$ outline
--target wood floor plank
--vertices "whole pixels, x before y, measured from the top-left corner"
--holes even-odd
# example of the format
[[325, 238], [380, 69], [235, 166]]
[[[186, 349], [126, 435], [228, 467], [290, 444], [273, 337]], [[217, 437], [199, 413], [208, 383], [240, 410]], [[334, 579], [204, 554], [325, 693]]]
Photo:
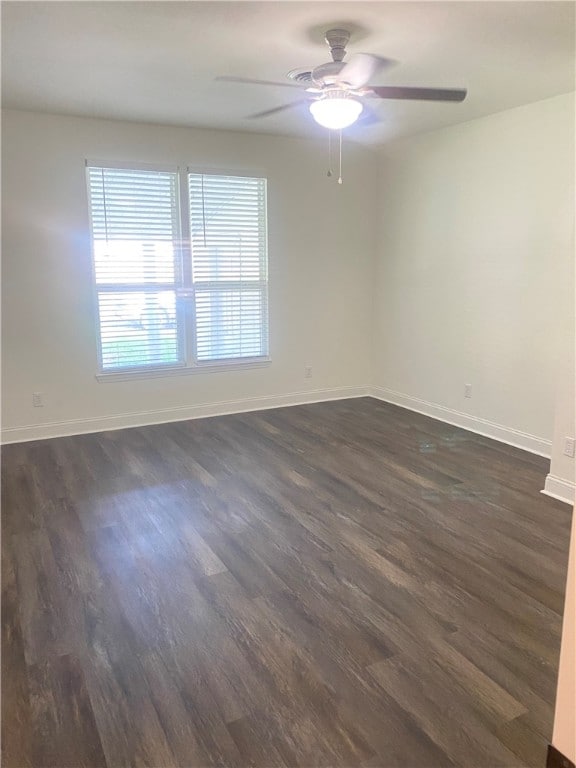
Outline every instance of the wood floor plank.
[[307, 647], [313, 659], [314, 672], [336, 695], [336, 710], [339, 720], [355, 731], [377, 755], [386, 755], [383, 764], [390, 767], [409, 765], [430, 767], [454, 765], [447, 754], [431, 740], [408, 713], [399, 708], [391, 698], [383, 699], [382, 692], [377, 689], [372, 680], [355, 658], [351, 658], [348, 650], [342, 648], [340, 638], [327, 638], [321, 626], [290, 596], [275, 596], [266, 598], [257, 598], [259, 603], [264, 602], [273, 615], [278, 626], [296, 640], [304, 634], [308, 637]]
[[[542, 698], [535, 690], [535, 679], [534, 670], [537, 664], [524, 659], [524, 655], [506, 643], [504, 637], [500, 640], [487, 633], [482, 635], [468, 629], [463, 629], [447, 638], [447, 642], [456, 649], [517, 700], [525, 705], [531, 714], [534, 728], [541, 734], [548, 737], [552, 731], [553, 717], [553, 709], [550, 704], [556, 694], [549, 694], [548, 698]], [[533, 672], [527, 672], [528, 666]]]
[[147, 768], [286, 768], [452, 768], [541, 767], [544, 747], [551, 738], [571, 514], [567, 507], [539, 493], [549, 466], [541, 458], [369, 397], [5, 446], [2, 466], [3, 602], [2, 606], [3, 764], [10, 768], [76, 767]]
[[154, 651], [145, 655], [142, 661], [154, 706], [175, 758], [175, 765], [185, 766], [224, 765], [242, 765], [242, 759], [236, 745], [232, 739], [211, 693], [204, 680], [194, 677], [192, 686], [186, 674], [182, 674], [181, 668], [176, 672], [165, 665], [162, 652]]
[[541, 734], [541, 727], [536, 727], [535, 717], [529, 713], [504, 723], [496, 727], [495, 734], [500, 741], [517, 756], [524, 765], [538, 764], [542, 766], [546, 765], [546, 755], [550, 740]]
[[39, 529], [29, 533], [15, 535], [12, 540], [15, 556], [16, 573], [19, 588], [18, 601], [24, 647], [27, 663], [32, 664], [54, 655], [71, 653], [74, 649], [74, 629], [58, 575], [58, 571], [49, 539], [45, 530]]
[[245, 765], [249, 765], [255, 768], [280, 768], [297, 764], [298, 760], [296, 754], [290, 747], [285, 736], [276, 732], [267, 718], [262, 718], [259, 713], [257, 716], [251, 716], [242, 718], [229, 724], [228, 728], [239, 750]]
[[34, 765], [44, 768], [106, 768], [106, 762], [80, 662], [77, 658], [69, 655], [56, 656], [29, 667], [28, 673], [30, 688]]
[[130, 625], [122, 614], [121, 609], [109, 584], [105, 584], [101, 594], [95, 596], [89, 608], [90, 612], [88, 622], [90, 633], [87, 651], [80, 657], [87, 687], [108, 768], [122, 768], [127, 765], [145, 768], [170, 767], [178, 765], [158, 716], [143, 667], [135, 651], [137, 646]]
[[416, 666], [413, 659], [400, 656], [371, 666], [369, 671], [386, 692], [397, 701], [402, 708], [411, 713], [430, 738], [459, 764], [486, 765], [508, 768], [521, 765], [515, 755], [499, 740], [483, 727], [463, 697], [458, 695], [452, 686], [438, 685], [438, 677], [422, 664]]
[[2, 537], [2, 594], [1, 598], [2, 638], [1, 670], [2, 678], [2, 764], [9, 767], [33, 768], [34, 759], [30, 737], [32, 723], [26, 662], [19, 614], [18, 593], [12, 548], [8, 537]]

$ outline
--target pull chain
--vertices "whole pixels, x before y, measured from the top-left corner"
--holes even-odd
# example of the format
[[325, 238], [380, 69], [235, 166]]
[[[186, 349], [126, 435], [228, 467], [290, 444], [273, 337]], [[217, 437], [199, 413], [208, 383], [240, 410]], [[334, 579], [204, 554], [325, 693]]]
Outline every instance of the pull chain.
[[339, 131], [339, 173], [338, 184], [342, 185], [342, 130], [341, 128]]

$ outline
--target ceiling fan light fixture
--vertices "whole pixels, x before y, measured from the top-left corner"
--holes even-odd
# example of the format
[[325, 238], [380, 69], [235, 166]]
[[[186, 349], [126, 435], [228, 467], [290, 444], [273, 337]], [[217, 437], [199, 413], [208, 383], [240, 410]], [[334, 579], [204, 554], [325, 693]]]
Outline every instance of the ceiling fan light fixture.
[[312, 102], [309, 108], [314, 120], [323, 127], [333, 130], [343, 129], [353, 124], [359, 117], [363, 109], [362, 103], [358, 99], [347, 97], [333, 97], [320, 99]]

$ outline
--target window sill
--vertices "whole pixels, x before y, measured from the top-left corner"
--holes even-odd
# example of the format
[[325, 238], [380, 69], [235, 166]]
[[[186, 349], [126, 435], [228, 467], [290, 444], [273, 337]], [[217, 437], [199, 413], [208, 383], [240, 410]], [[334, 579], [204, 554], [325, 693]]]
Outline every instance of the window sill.
[[192, 367], [152, 368], [141, 370], [110, 372], [96, 374], [97, 381], [101, 383], [108, 383], [124, 381], [131, 381], [143, 379], [183, 376], [206, 373], [229, 372], [241, 370], [255, 369], [268, 367], [271, 363], [270, 358], [259, 358], [255, 360], [248, 360], [244, 362], [235, 362], [225, 361], [221, 363], [198, 364]]

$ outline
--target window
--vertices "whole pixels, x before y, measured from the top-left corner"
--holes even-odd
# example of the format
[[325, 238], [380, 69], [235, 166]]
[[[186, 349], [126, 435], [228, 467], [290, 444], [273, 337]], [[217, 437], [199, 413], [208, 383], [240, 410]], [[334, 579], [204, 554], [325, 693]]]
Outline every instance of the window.
[[199, 362], [224, 359], [262, 356], [267, 348], [267, 279], [265, 179], [198, 174], [190, 173], [188, 177], [193, 280], [195, 300], [196, 356]]
[[266, 179], [260, 178], [167, 170], [158, 170], [88, 165], [88, 177], [98, 318], [100, 372], [105, 373], [198, 369], [219, 365], [264, 361], [268, 358], [268, 302], [266, 204]]

